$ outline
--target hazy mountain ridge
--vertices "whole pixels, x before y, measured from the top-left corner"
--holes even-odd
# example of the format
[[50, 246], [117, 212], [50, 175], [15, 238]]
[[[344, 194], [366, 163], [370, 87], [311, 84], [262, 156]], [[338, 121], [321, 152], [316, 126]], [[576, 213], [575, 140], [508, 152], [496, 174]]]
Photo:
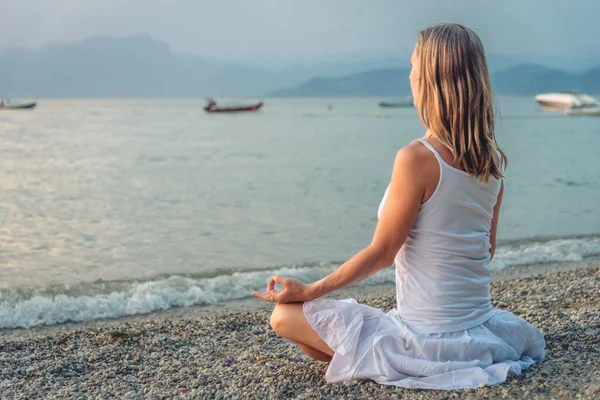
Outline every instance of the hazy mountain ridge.
[[348, 62], [333, 57], [327, 62], [319, 62], [312, 64], [293, 62], [278, 69], [271, 69], [256, 65], [247, 65], [229, 60], [210, 60], [197, 55], [173, 53], [167, 45], [145, 34], [125, 37], [91, 37], [79, 43], [51, 45], [35, 50], [15, 48], [0, 51], [0, 96], [9, 97], [189, 97], [216, 96], [244, 96], [261, 95], [268, 91], [299, 84], [315, 76], [336, 76], [358, 72], [363, 70], [397, 65], [396, 58], [384, 57]]
[[[271, 65], [260, 65], [260, 59], [245, 64], [232, 60], [210, 60], [197, 55], [173, 53], [168, 45], [143, 34], [126, 37], [92, 37], [78, 43], [53, 45], [34, 50], [14, 48], [0, 52], [0, 96], [33, 98], [40, 97], [192, 97], [215, 96], [252, 96], [268, 94], [278, 96], [386, 96], [403, 95], [409, 93], [408, 68], [394, 68], [407, 63], [409, 50], [394, 52], [382, 50], [317, 57], [303, 61], [275, 62]], [[600, 70], [596, 69], [581, 73], [571, 72], [529, 64], [515, 66], [518, 56], [490, 55], [489, 59], [497, 92], [511, 94], [529, 94], [544, 90], [581, 90], [599, 93]], [[564, 64], [575, 65], [575, 61], [566, 60]]]
[[[272, 74], [259, 68], [212, 62], [198, 56], [173, 54], [166, 44], [156, 41], [146, 34], [123, 38], [93, 37], [76, 44], [47, 46], [39, 50], [10, 49], [0, 54], [0, 92], [5, 96], [33, 97], [38, 96], [61, 97], [81, 96], [85, 97], [201, 96], [216, 93], [223, 95], [250, 94], [265, 91], [265, 78], [272, 80]], [[280, 83], [273, 79], [273, 87]]]
[[268, 93], [268, 96], [281, 97], [311, 97], [330, 96], [334, 97], [341, 96], [390, 96], [410, 94], [410, 87], [408, 79], [409, 70], [397, 69], [387, 69], [383, 70], [378, 70], [368, 71], [341, 77], [331, 78], [320, 77], [312, 79], [292, 89], [282, 89]]
[[[410, 87], [408, 79], [409, 69], [387, 69], [385, 70], [374, 70], [352, 75], [333, 78], [314, 78], [294, 88], [281, 89], [269, 92], [267, 96], [280, 97], [374, 96], [410, 95]], [[532, 95], [538, 93], [552, 91], [579, 91], [591, 93], [600, 93], [600, 67], [581, 73], [569, 72], [534, 64], [522, 64], [493, 73], [491, 79], [495, 94], [506, 95]]]
[[497, 93], [502, 94], [528, 94], [553, 91], [578, 91], [596, 94], [600, 93], [600, 66], [588, 70], [580, 73], [570, 72], [562, 70], [534, 64], [523, 64], [500, 71], [492, 75], [492, 82]]

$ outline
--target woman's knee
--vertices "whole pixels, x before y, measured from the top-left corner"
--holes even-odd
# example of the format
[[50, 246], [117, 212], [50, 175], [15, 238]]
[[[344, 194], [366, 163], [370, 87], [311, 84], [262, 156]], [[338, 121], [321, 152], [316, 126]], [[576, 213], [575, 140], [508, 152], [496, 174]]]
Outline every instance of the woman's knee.
[[272, 328], [279, 336], [286, 337], [288, 336], [287, 332], [288, 332], [291, 324], [293, 324], [293, 311], [291, 306], [287, 304], [277, 304], [274, 309], [271, 315], [270, 321], [270, 325]]

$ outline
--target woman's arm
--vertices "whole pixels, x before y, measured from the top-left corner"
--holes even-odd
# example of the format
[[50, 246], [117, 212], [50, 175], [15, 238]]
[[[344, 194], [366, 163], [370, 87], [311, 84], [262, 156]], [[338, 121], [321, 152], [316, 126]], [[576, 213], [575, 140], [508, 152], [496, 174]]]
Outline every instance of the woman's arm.
[[423, 159], [417, 144], [413, 143], [399, 151], [395, 160], [387, 199], [375, 230], [371, 244], [351, 258], [332, 273], [320, 280], [309, 285], [310, 297], [314, 299], [340, 289], [360, 282], [382, 269], [391, 266], [397, 253], [405, 241], [411, 229], [421, 204], [425, 191], [425, 179], [423, 179]]
[[[397, 253], [410, 232], [425, 193], [426, 175], [424, 164], [426, 158], [419, 144], [412, 143], [399, 151], [395, 160], [387, 199], [378, 222], [371, 244], [359, 252], [329, 275], [318, 281], [308, 285], [297, 280], [274, 275], [268, 284], [266, 292], [252, 292], [253, 296], [267, 301], [284, 302], [300, 302], [315, 299], [337, 290], [357, 283], [367, 278], [378, 271], [392, 264]], [[275, 283], [283, 284], [283, 289], [279, 291], [275, 290]]]
[[496, 235], [499, 217], [500, 210], [503, 197], [504, 182], [502, 181], [496, 203], [493, 210], [493, 217], [491, 222], [490, 237], [490, 245], [491, 243], [490, 252], [491, 256], [490, 261], [494, 257], [496, 245]]

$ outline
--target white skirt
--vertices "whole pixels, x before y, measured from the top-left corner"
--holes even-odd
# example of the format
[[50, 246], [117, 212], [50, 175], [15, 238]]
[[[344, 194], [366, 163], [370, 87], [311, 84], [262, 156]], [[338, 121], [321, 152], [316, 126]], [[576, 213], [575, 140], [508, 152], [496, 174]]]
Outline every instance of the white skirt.
[[319, 299], [304, 303], [303, 310], [310, 325], [335, 353], [326, 373], [326, 379], [329, 383], [363, 379], [369, 379], [381, 384], [410, 388], [449, 390], [467, 388], [476, 388], [482, 385], [492, 385], [504, 382], [510, 374], [519, 375], [522, 370], [545, 358], [545, 341], [539, 330], [531, 324], [509, 312], [495, 309], [491, 318], [482, 324], [466, 330], [440, 334], [417, 334], [402, 321], [395, 309], [386, 314], [378, 309], [357, 303], [354, 299], [341, 300]]

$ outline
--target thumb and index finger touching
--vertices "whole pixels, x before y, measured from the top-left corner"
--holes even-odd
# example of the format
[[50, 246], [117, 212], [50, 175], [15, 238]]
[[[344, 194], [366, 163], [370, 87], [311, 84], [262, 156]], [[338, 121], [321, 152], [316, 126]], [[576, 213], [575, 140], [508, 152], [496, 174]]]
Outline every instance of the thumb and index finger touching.
[[287, 281], [287, 279], [278, 275], [273, 275], [270, 280], [268, 284], [268, 290], [274, 290], [275, 285], [276, 283], [284, 286]]
[[276, 302], [278, 301], [281, 293], [275, 290], [275, 284], [285, 285], [288, 279], [277, 275], [273, 275], [269, 281], [266, 292], [255, 292], [257, 291], [252, 292], [252, 295], [265, 301], [272, 301], [271, 298]]

